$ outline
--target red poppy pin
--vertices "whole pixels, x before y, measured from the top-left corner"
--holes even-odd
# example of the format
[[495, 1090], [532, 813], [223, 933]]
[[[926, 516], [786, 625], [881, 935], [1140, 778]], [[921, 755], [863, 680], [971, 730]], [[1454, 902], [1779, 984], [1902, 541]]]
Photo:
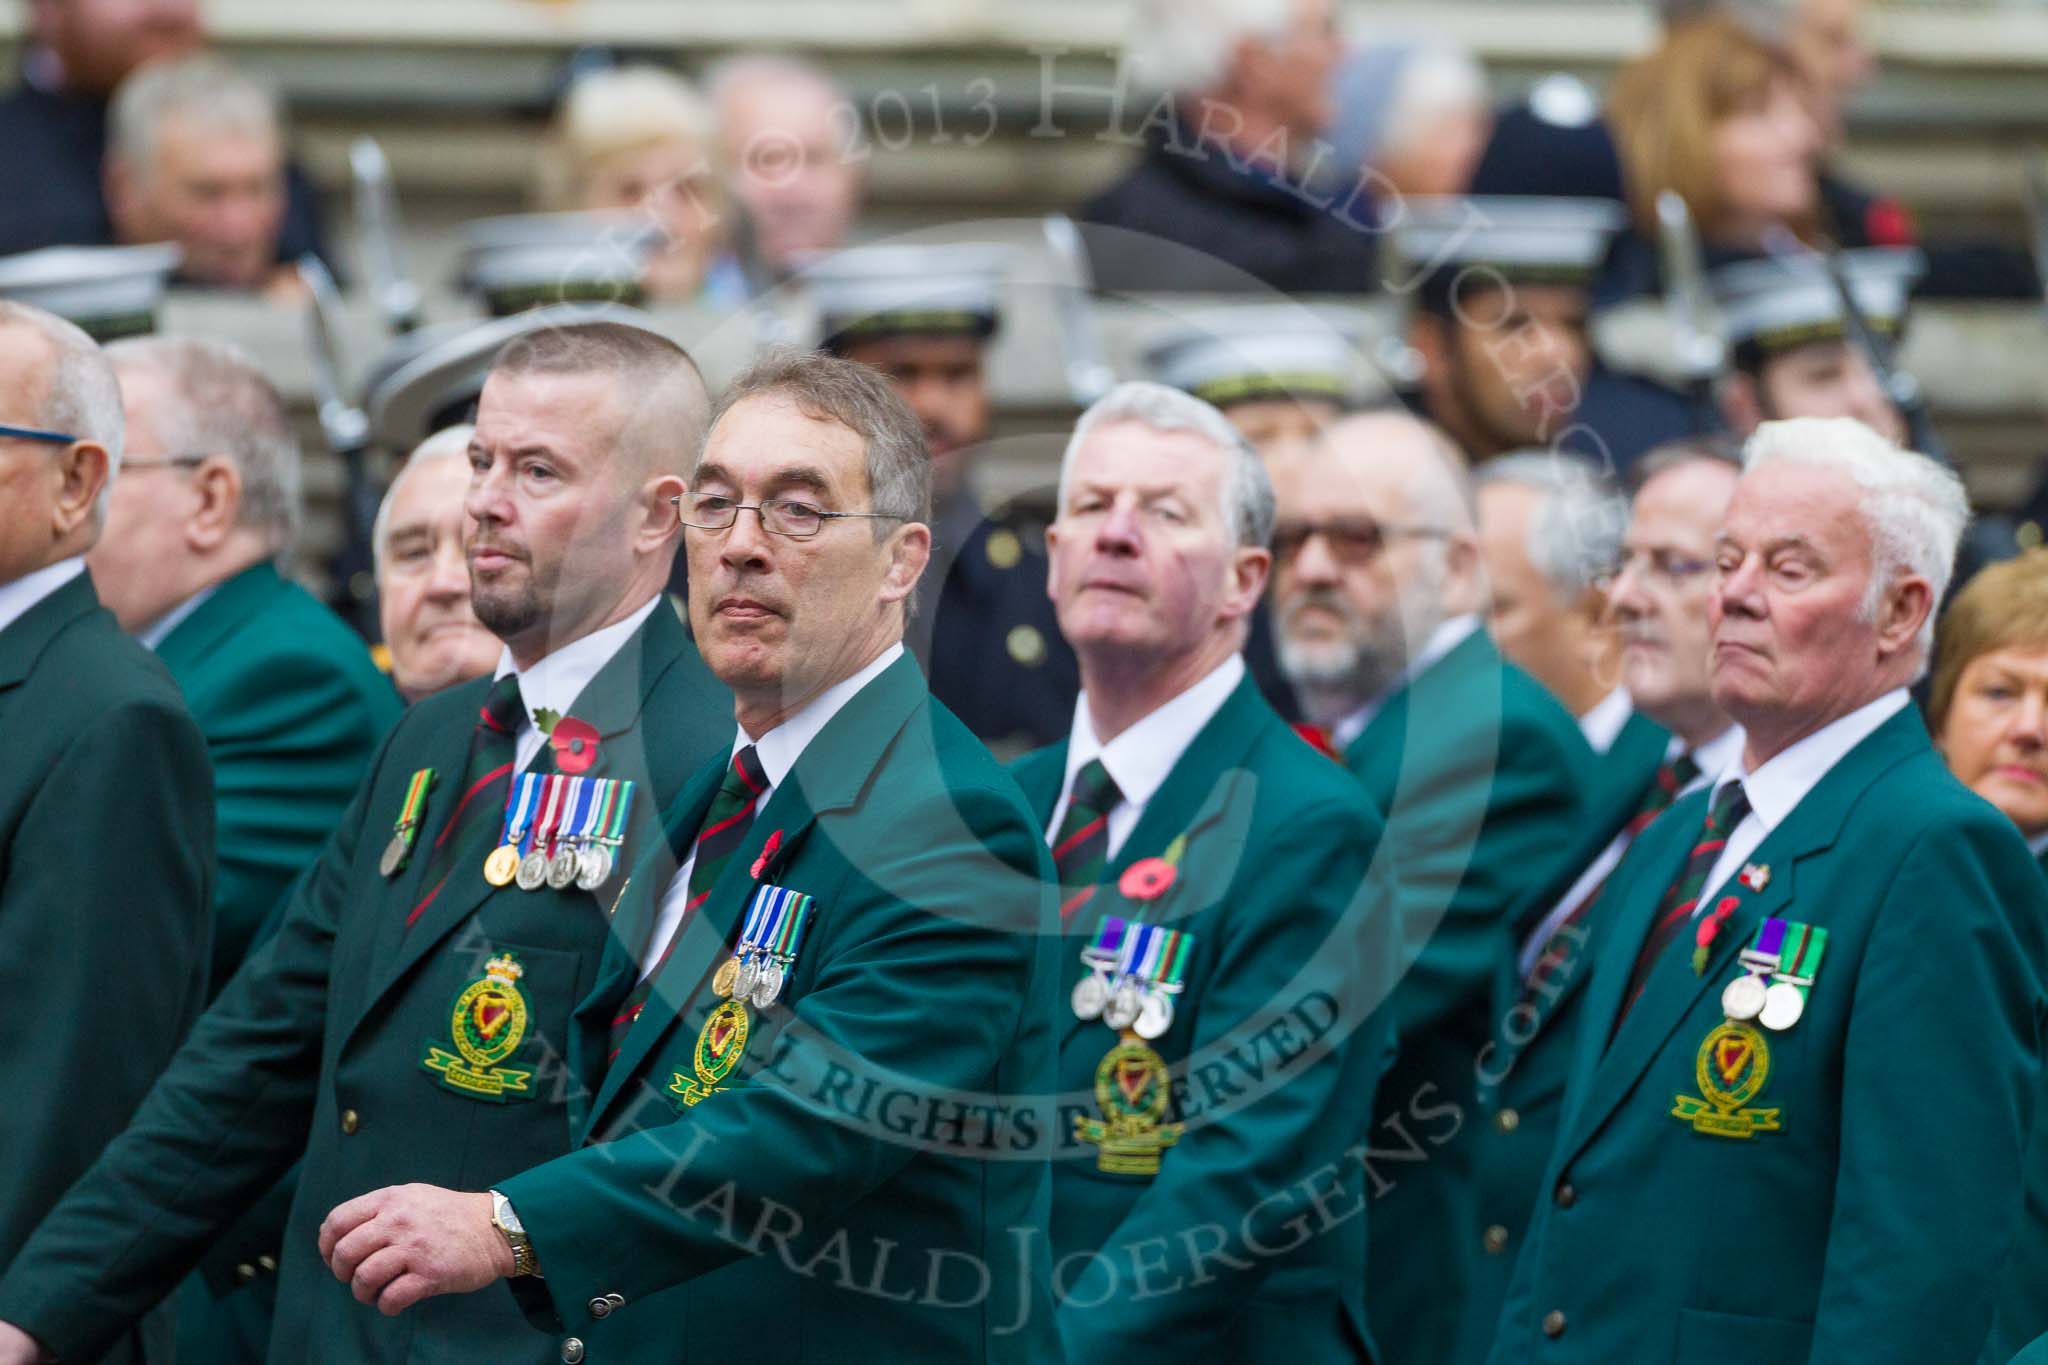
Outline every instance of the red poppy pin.
[[571, 716], [564, 716], [555, 722], [549, 734], [549, 742], [554, 752], [556, 767], [560, 772], [573, 775], [585, 772], [593, 765], [597, 757], [600, 737], [598, 731], [588, 723]]
[[757, 881], [763, 876], [768, 864], [778, 850], [782, 841], [784, 831], [778, 828], [772, 832], [765, 843], [761, 852], [751, 867], [750, 876]]
[[1703, 975], [1714, 944], [1726, 919], [1740, 904], [1739, 898], [1731, 895], [1723, 897], [1700, 921], [1695, 931], [1696, 945], [1692, 958], [1692, 967], [1696, 975]]
[[1172, 886], [1177, 877], [1177, 869], [1163, 858], [1151, 857], [1136, 862], [1126, 869], [1119, 881], [1119, 890], [1126, 898], [1136, 901], [1148, 901], [1158, 898]]

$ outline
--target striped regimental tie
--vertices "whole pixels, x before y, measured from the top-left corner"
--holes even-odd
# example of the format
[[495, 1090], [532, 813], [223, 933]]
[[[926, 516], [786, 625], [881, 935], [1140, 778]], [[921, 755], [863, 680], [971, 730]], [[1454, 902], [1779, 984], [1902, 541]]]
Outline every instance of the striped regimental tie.
[[1067, 808], [1051, 848], [1061, 890], [1061, 917], [1064, 922], [1092, 897], [1107, 868], [1109, 850], [1108, 815], [1123, 798], [1116, 784], [1099, 758], [1088, 761], [1076, 774]]
[[1706, 880], [1726, 844], [1728, 835], [1748, 814], [1751, 806], [1740, 782], [1731, 782], [1716, 793], [1701, 833], [1680, 874], [1660, 902], [1659, 915], [1638, 953], [1616, 1022], [1616, 1031], [1642, 992], [1645, 982], [1661, 954], [1691, 921]]

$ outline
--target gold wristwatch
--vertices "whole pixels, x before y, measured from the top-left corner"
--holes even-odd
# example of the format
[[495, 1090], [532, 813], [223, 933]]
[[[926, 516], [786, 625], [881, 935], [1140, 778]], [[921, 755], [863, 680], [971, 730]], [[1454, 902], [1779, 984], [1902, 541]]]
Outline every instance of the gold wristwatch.
[[496, 1189], [489, 1190], [492, 1200], [492, 1223], [504, 1238], [513, 1253], [514, 1262], [512, 1277], [539, 1275], [539, 1267], [530, 1241], [508, 1198]]

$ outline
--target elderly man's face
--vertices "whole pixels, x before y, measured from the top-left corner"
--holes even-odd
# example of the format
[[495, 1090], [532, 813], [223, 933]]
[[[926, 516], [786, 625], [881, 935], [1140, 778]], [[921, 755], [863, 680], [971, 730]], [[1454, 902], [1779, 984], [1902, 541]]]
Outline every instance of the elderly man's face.
[[204, 128], [183, 117], [171, 117], [156, 130], [153, 165], [120, 167], [108, 180], [108, 204], [118, 235], [125, 242], [175, 241], [185, 252], [181, 271], [187, 278], [222, 287], [255, 288], [264, 284], [274, 264], [286, 207], [282, 146], [274, 135]]
[[525, 664], [586, 633], [616, 604], [620, 588], [633, 574], [634, 513], [641, 496], [636, 469], [623, 467], [625, 416], [617, 378], [603, 373], [492, 374], [484, 385], [469, 451], [470, 481], [464, 510], [473, 528], [467, 544], [472, 606], [478, 618]]
[[1441, 617], [1440, 596], [1445, 580], [1443, 540], [1419, 513], [1412, 491], [1426, 457], [1414, 444], [1420, 437], [1391, 432], [1375, 452], [1352, 449], [1355, 436], [1343, 436], [1345, 444], [1295, 452], [1271, 464], [1279, 507], [1275, 539], [1274, 618], [1282, 666], [1302, 687], [1343, 692], [1358, 703], [1370, 698], [1395, 679]]
[[180, 400], [169, 377], [151, 365], [121, 364], [117, 366], [126, 426], [123, 463], [113, 483], [104, 533], [87, 560], [100, 596], [126, 631], [136, 631], [156, 620], [196, 588], [188, 586], [188, 566], [196, 552], [187, 532], [204, 495], [194, 478], [195, 465], [173, 459], [218, 453], [173, 451], [164, 444], [156, 417]]
[[[698, 647], [710, 669], [747, 704], [778, 713], [855, 672], [900, 633], [898, 605], [914, 587], [929, 548], [925, 528], [915, 523], [883, 523], [889, 533], [878, 541], [870, 519], [828, 519], [816, 535], [798, 538], [767, 531], [757, 510], [741, 510], [729, 530], [686, 527], [691, 621]], [[796, 500], [825, 511], [868, 512], [871, 506], [863, 437], [835, 420], [810, 417], [787, 395], [771, 392], [743, 399], [716, 422], [690, 486], [692, 496], [713, 495], [752, 506], [766, 499]], [[686, 497], [683, 516], [693, 516]]]
[[[62, 481], [55, 444], [0, 436], [0, 584], [11, 582], [45, 564], [53, 536], [52, 518]], [[41, 429], [40, 411], [55, 359], [50, 346], [36, 330], [23, 325], [0, 325], [0, 396], [0, 424]]]
[[1478, 493], [1479, 542], [1489, 590], [1488, 630], [1502, 654], [1536, 678], [1570, 709], [1579, 710], [1610, 688], [1616, 679], [1591, 676], [1600, 604], [1596, 592], [1578, 600], [1562, 596], [1531, 559], [1530, 542], [1535, 521], [1547, 501], [1540, 490], [1511, 483], [1484, 485]]
[[1046, 532], [1050, 559], [1049, 589], [1063, 634], [1083, 659], [1104, 653], [1164, 660], [1195, 653], [1249, 613], [1263, 587], [1267, 565], [1265, 550], [1239, 548], [1222, 512], [1227, 456], [1208, 438], [1192, 431], [1161, 432], [1137, 420], [1110, 420], [1094, 428], [1073, 456], [1058, 517]]
[[1708, 607], [1714, 639], [1712, 690], [1715, 701], [1747, 729], [1803, 735], [1869, 701], [1879, 692], [1878, 628], [1861, 610], [1873, 568], [1871, 538], [1858, 512], [1856, 486], [1846, 473], [1813, 466], [1773, 462], [1745, 474], [1736, 487], [1715, 551], [1719, 580]]
[[464, 542], [465, 522], [464, 504], [471, 478], [465, 460], [437, 457], [404, 467], [390, 492], [382, 543], [378, 544], [377, 571], [381, 633], [391, 654], [393, 680], [410, 701], [493, 670], [502, 645], [474, 614]]
[[792, 270], [799, 252], [834, 249], [844, 244], [859, 209], [861, 181], [855, 118], [846, 106], [836, 106], [831, 92], [808, 81], [771, 79], [731, 91], [721, 105], [720, 120], [733, 191], [747, 212], [760, 258], [775, 272]]
[[1736, 469], [1717, 461], [1692, 460], [1655, 475], [1637, 492], [1623, 546], [1621, 569], [1610, 587], [1609, 604], [1621, 632], [1624, 680], [1638, 708], [1661, 723], [1690, 729], [1711, 722], [1710, 662], [1713, 646], [1708, 607], [1715, 590], [1715, 541], [1738, 477]]

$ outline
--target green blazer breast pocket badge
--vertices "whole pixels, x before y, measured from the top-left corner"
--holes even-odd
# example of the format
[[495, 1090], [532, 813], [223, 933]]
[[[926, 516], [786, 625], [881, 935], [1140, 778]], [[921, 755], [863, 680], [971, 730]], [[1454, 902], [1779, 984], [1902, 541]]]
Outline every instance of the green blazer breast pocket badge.
[[517, 983], [524, 973], [514, 954], [508, 952], [487, 961], [484, 977], [465, 986], [455, 997], [450, 1019], [451, 1039], [447, 1047], [429, 1043], [421, 1059], [422, 1068], [437, 1075], [442, 1086], [467, 1097], [503, 1103], [511, 1099], [530, 1100], [532, 1071], [498, 1065], [513, 1055], [524, 1040], [531, 1018], [529, 1003]]
[[679, 1101], [679, 1108], [690, 1108], [726, 1088], [724, 1083], [743, 1058], [752, 1027], [748, 1003], [763, 1011], [779, 1001], [798, 954], [815, 905], [813, 896], [766, 884], [756, 887], [734, 955], [717, 969], [712, 980], [713, 991], [722, 999], [706, 1019], [692, 1053], [693, 1078], [674, 1072], [668, 1092]]
[[1779, 1108], [1752, 1107], [1750, 1102], [1762, 1092], [1770, 1072], [1771, 1060], [1767, 1031], [1781, 1034], [1801, 1019], [1827, 943], [1827, 929], [1772, 917], [1761, 923], [1751, 944], [1737, 958], [1744, 972], [1724, 988], [1721, 999], [1725, 1019], [1704, 1038], [1696, 1058], [1695, 1073], [1700, 1095], [1679, 1094], [1671, 1114], [1703, 1135], [1748, 1139], [1759, 1133], [1782, 1131]]
[[1101, 1019], [1119, 1038], [1097, 1066], [1093, 1087], [1101, 1117], [1074, 1116], [1075, 1138], [1098, 1148], [1097, 1168], [1108, 1173], [1154, 1177], [1160, 1171], [1163, 1151], [1180, 1140], [1185, 1125], [1165, 1122], [1170, 1100], [1170, 1074], [1163, 1057], [1149, 1044], [1172, 1027], [1173, 997], [1181, 991], [1194, 940], [1187, 932], [1105, 915], [1092, 942], [1080, 955], [1089, 972], [1075, 987], [1070, 1004], [1081, 1020]]

